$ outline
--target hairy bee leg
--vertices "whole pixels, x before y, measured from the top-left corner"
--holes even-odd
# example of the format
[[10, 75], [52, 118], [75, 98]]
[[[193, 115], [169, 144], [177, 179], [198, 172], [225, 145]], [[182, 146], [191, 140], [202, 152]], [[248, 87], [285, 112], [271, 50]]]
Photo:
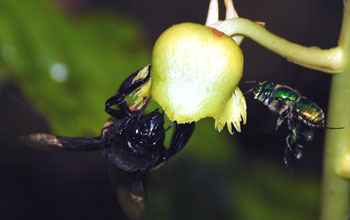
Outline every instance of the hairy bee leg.
[[284, 164], [288, 167], [292, 167], [290, 164], [291, 157], [290, 157], [292, 150], [290, 146], [288, 146], [285, 148], [283, 160]]
[[115, 118], [121, 118], [125, 117], [125, 113], [119, 110], [115, 109], [113, 109], [109, 107], [107, 108], [106, 106], [105, 112], [109, 114], [111, 116]]
[[54, 135], [54, 134], [37, 133], [29, 135], [20, 137], [20, 140], [25, 143], [41, 149], [54, 150], [80, 151], [84, 150], [84, 151], [88, 150], [93, 151], [104, 150], [104, 137], [96, 137], [92, 138], [86, 137], [63, 137]]
[[277, 133], [278, 128], [282, 125], [285, 119], [284, 117], [279, 116], [276, 123], [276, 129], [275, 129]]
[[296, 159], [301, 159], [302, 155], [302, 151], [303, 147], [300, 145], [296, 145], [292, 147], [291, 146], [287, 146], [285, 149], [283, 160], [286, 166], [291, 167], [292, 167], [290, 163], [292, 156]]
[[294, 125], [290, 118], [291, 118], [291, 113], [288, 109], [287, 107], [287, 109], [283, 109], [279, 112], [279, 116], [276, 123], [276, 132], [281, 125], [282, 125], [286, 118], [288, 120], [288, 124], [289, 130], [293, 130]]
[[[140, 70], [139, 70], [128, 77], [126, 78], [119, 88], [116, 94], [107, 100], [105, 104], [105, 111], [109, 114], [114, 117], [120, 118], [122, 116], [129, 115], [133, 114], [132, 113], [129, 108], [125, 102], [125, 97], [130, 94], [136, 89], [145, 83], [150, 79], [150, 66], [146, 77], [141, 79], [139, 79], [134, 82], [133, 81], [134, 79], [138, 74]], [[117, 104], [120, 110], [111, 109], [111, 106], [115, 105], [116, 104]]]
[[299, 137], [297, 133], [297, 127], [296, 127], [292, 118], [288, 118], [287, 122], [288, 124], [288, 129], [292, 132], [289, 136], [288, 134], [287, 140], [287, 144], [289, 143], [293, 143], [293, 144], [297, 141]]
[[173, 136], [171, 140], [170, 146], [168, 150], [168, 153], [170, 157], [172, 156], [181, 150], [186, 144], [191, 136], [193, 132], [195, 127], [195, 123], [193, 121], [192, 123], [182, 124], [176, 124], [176, 129]]
[[303, 135], [306, 139], [307, 140], [311, 140], [312, 138], [313, 133], [311, 128], [305, 128], [304, 132], [302, 133], [298, 132], [298, 129], [299, 131], [301, 125], [299, 121], [297, 122], [297, 126], [295, 126], [293, 121], [291, 120], [293, 119], [288, 119], [288, 127], [292, 132], [292, 134], [288, 135], [286, 140], [287, 144], [287, 145], [291, 147], [293, 151], [293, 153], [296, 159], [300, 159], [302, 156], [302, 152], [303, 146], [298, 144], [297, 143], [297, 142], [300, 138], [299, 134]]
[[298, 160], [299, 159], [301, 159], [302, 155], [303, 146], [298, 144], [297, 144], [293, 146], [288, 145], [285, 149], [283, 160], [284, 164], [289, 167], [292, 168], [293, 168], [290, 163], [292, 157]]
[[175, 124], [176, 128], [171, 140], [169, 149], [163, 152], [160, 157], [158, 161], [153, 165], [153, 170], [155, 170], [159, 168], [164, 165], [165, 162], [171, 157], [180, 151], [186, 144], [191, 136], [193, 132], [195, 127], [195, 123], [193, 121], [192, 123], [180, 124]]
[[286, 139], [287, 146], [285, 149], [283, 160], [286, 166], [291, 167], [290, 163], [288, 162], [291, 160], [291, 156], [292, 154], [294, 158], [298, 160], [301, 159], [302, 155], [303, 146], [296, 143], [297, 142], [293, 140], [296, 138], [292, 136], [296, 135], [293, 133], [291, 134], [289, 134]]

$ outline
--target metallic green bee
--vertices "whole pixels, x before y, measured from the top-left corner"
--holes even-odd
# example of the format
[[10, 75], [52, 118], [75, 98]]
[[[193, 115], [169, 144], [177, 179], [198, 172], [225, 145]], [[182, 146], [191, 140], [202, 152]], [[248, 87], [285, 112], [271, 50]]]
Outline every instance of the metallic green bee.
[[287, 86], [274, 83], [270, 81], [259, 82], [257, 87], [251, 89], [246, 93], [252, 92], [254, 95], [254, 99], [258, 100], [268, 107], [271, 111], [279, 114], [276, 125], [276, 131], [286, 119], [287, 120], [288, 128], [291, 132], [286, 139], [287, 146], [285, 150], [284, 163], [289, 166], [290, 155], [293, 155], [296, 159], [300, 159], [302, 156], [302, 152], [303, 146], [296, 142], [302, 137], [309, 142], [313, 137], [313, 132], [312, 128], [325, 128], [325, 118], [323, 110], [318, 105], [307, 98], [301, 95], [301, 93], [294, 89]]

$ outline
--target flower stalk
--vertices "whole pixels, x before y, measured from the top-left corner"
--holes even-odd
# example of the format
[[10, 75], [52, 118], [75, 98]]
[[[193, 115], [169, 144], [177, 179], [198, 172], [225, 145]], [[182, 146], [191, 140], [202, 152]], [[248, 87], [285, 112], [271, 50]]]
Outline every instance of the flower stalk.
[[233, 18], [222, 22], [216, 26], [217, 29], [231, 36], [242, 35], [251, 39], [261, 45], [287, 59], [290, 61], [309, 68], [329, 73], [340, 73], [344, 68], [344, 63], [345, 61], [343, 48], [339, 46], [329, 49], [321, 49], [317, 47], [307, 47], [296, 44], [286, 40], [270, 32], [259, 24], [243, 18]]
[[344, 220], [348, 219], [350, 210], [350, 188], [349, 169], [350, 139], [350, 89], [350, 59], [350, 0], [344, 0], [344, 7], [343, 22], [338, 47], [343, 48], [344, 54], [344, 66], [342, 71], [338, 74], [333, 76], [332, 79], [328, 115], [328, 127], [335, 126], [345, 127], [344, 129], [332, 130], [330, 129], [326, 130], [324, 160], [323, 183], [323, 196], [321, 216], [321, 220], [331, 220], [335, 219], [340, 220]]

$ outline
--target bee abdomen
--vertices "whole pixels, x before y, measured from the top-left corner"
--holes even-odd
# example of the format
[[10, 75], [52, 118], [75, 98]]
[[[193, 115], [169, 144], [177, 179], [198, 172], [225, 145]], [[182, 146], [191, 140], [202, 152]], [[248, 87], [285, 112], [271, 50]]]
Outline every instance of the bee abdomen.
[[299, 101], [295, 103], [294, 108], [294, 113], [296, 118], [303, 121], [306, 125], [313, 127], [324, 127], [324, 114], [321, 108], [315, 103], [304, 97], [301, 97]]

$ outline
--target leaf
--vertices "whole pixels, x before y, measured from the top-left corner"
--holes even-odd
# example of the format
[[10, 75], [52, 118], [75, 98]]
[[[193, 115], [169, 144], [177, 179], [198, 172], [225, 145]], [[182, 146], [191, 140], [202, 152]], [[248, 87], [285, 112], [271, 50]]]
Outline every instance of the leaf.
[[1, 52], [0, 63], [0, 75], [13, 78], [30, 98], [41, 113], [47, 117], [55, 133], [72, 136], [87, 135], [98, 135], [101, 128], [108, 116], [104, 112], [104, 101], [115, 93], [123, 79], [133, 72], [150, 62], [150, 50], [146, 48], [141, 38], [142, 34], [141, 29], [135, 22], [114, 14], [101, 13], [87, 14], [77, 17], [70, 17], [49, 2], [40, 0], [20, 1], [2, 0], [0, 4], [0, 48]]

